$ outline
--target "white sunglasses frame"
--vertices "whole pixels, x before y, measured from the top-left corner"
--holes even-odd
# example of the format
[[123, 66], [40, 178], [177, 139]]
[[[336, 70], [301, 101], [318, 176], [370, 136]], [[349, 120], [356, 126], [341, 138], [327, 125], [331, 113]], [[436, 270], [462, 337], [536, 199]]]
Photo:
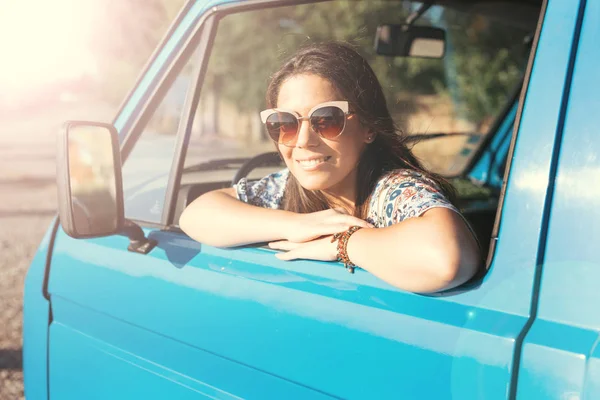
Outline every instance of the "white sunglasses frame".
[[[313, 112], [321, 108], [334, 106], [342, 110], [345, 116], [344, 119], [344, 124], [339, 134], [332, 138], [323, 138], [327, 140], [331, 140], [340, 136], [345, 130], [348, 115], [349, 116], [355, 113], [349, 111], [349, 101], [329, 101], [331, 102], [326, 102], [316, 105], [309, 111], [307, 116], [303, 117], [297, 112], [293, 110], [282, 108], [278, 108], [268, 109], [260, 112], [260, 117], [263, 124], [266, 124], [268, 117], [279, 112], [286, 112], [291, 114], [296, 117], [299, 122], [297, 131], [295, 137], [297, 137], [301, 127], [301, 121], [309, 121]], [[322, 138], [321, 133], [315, 132], [309, 124], [310, 129]], [[270, 138], [277, 143], [287, 144], [284, 142], [275, 141], [269, 133]]]

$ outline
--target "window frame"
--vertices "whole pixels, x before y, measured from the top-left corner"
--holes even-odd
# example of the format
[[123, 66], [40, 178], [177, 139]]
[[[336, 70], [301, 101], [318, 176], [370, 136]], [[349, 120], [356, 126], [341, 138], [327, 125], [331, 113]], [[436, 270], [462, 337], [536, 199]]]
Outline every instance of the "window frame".
[[200, 32], [200, 37], [198, 47], [188, 44], [184, 52], [191, 52], [186, 59], [198, 51], [198, 58], [186, 96], [178, 128], [173, 158], [166, 189], [165, 198], [162, 215], [162, 224], [166, 227], [173, 224], [173, 217], [176, 209], [177, 195], [179, 190], [183, 166], [187, 152], [187, 149], [195, 116], [195, 112], [199, 102], [201, 90], [201, 85], [206, 72], [216, 31], [218, 26], [214, 14], [209, 14], [205, 20], [196, 27]]
[[[173, 167], [179, 163], [180, 149], [183, 144], [183, 134], [189, 124], [183, 122], [189, 109], [188, 104], [193, 96], [197, 92], [196, 87], [206, 53], [205, 48], [208, 44], [206, 38], [213, 26], [213, 21], [210, 13], [204, 13], [191, 30], [185, 33], [180, 40], [174, 53], [155, 78], [155, 83], [146, 98], [136, 105], [136, 109], [131, 114], [131, 118], [122, 130], [121, 151], [122, 166], [125, 163], [155, 112], [174, 82], [193, 55], [198, 51], [198, 59], [193, 69], [192, 80], [186, 92], [186, 96], [175, 138], [175, 145], [161, 214], [160, 223], [131, 219], [142, 227], [165, 229], [169, 227], [168, 218], [170, 209], [174, 208], [172, 201], [172, 191], [176, 189], [173, 179]], [[156, 60], [159, 54], [171, 37], [173, 32], [181, 21], [190, 10], [194, 2], [192, 0], [187, 2], [167, 33], [163, 42], [159, 45], [147, 64], [143, 72], [121, 107], [113, 124], [121, 113], [139, 84], [142, 78], [147, 74], [150, 67]]]
[[[525, 104], [537, 51], [543, 25], [545, 18], [548, 5], [548, 0], [543, 0], [540, 8], [540, 12], [534, 35], [530, 52], [522, 82], [521, 92], [515, 93], [515, 99], [518, 103], [517, 109], [509, 146], [507, 153], [507, 160], [498, 201], [497, 209], [489, 245], [488, 254], [485, 264], [485, 271], [487, 272], [492, 264], [497, 246], [500, 227], [502, 220], [504, 204], [509, 176], [512, 168], [512, 164], [515, 147], [519, 132], [522, 118], [524, 104]], [[468, 165], [467, 171], [471, 170], [475, 164], [476, 161]], [[470, 161], [479, 159], [482, 151]], [[488, 146], [489, 142], [481, 144]], [[498, 130], [498, 125], [493, 127]]]

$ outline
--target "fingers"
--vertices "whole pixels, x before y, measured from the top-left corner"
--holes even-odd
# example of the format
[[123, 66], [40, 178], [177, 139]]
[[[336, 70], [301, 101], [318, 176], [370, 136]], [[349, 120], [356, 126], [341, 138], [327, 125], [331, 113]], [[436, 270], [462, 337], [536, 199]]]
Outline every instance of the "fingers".
[[329, 235], [333, 235], [337, 233], [343, 232], [349, 229], [353, 224], [342, 223], [338, 223], [336, 224], [324, 225], [321, 234], [322, 236]]
[[281, 260], [288, 261], [296, 259], [295, 252], [291, 251], [287, 252], [278, 253], [274, 256]]
[[374, 228], [374, 225], [373, 225], [368, 222], [356, 217], [351, 216], [347, 216], [347, 223], [350, 227], [356, 225], [356, 226], [360, 226], [364, 228]]
[[374, 228], [374, 226], [367, 222], [361, 220], [357, 218], [351, 217], [351, 219], [344, 219], [340, 221], [333, 223], [325, 223], [320, 226], [318, 231], [318, 236], [326, 236], [331, 235], [342, 232], [347, 230], [351, 227], [356, 225], [365, 228]]
[[276, 257], [281, 260], [288, 261], [292, 260], [299, 259], [306, 257], [306, 246], [300, 248], [301, 244], [293, 243], [285, 241], [269, 243], [269, 247], [274, 249], [283, 250], [288, 250], [286, 251], [275, 254], [275, 258]]
[[270, 247], [288, 251], [275, 254], [278, 259], [285, 260], [308, 259], [326, 261], [333, 261], [337, 259], [337, 245], [331, 242], [330, 237], [326, 237], [306, 243], [293, 243], [285, 241], [273, 242], [269, 244]]
[[366, 221], [356, 217], [348, 215], [340, 215], [336, 221], [337, 222], [346, 226], [346, 230], [352, 226], [359, 226], [365, 228], [374, 228], [374, 226]]
[[[285, 235], [286, 240], [295, 243], [305, 243], [319, 238], [319, 237], [331, 235], [345, 231], [354, 226], [358, 226], [364, 228], [375, 228], [372, 224], [357, 217], [350, 215], [342, 208], [339, 207], [307, 214], [299, 214], [298, 224]], [[272, 247], [275, 248], [288, 250], [287, 247]]]
[[307, 246], [303, 246], [289, 251], [275, 254], [275, 258], [276, 257], [281, 260], [288, 261], [300, 259], [305, 259], [327, 261], [324, 257], [315, 252], [313, 248]]
[[281, 260], [288, 261], [300, 258], [301, 249], [299, 249], [300, 243], [295, 243], [287, 241], [279, 241], [277, 242], [272, 242], [268, 244], [269, 248], [278, 250], [282, 250], [282, 252], [275, 254], [275, 257]]
[[326, 223], [341, 223], [346, 224], [348, 228], [355, 225], [360, 226], [366, 228], [374, 228], [374, 226], [366, 221], [352, 215], [350, 215], [346, 209], [342, 207], [337, 207], [319, 212], [316, 213], [322, 213], [324, 218], [320, 219]]
[[301, 243], [296, 243], [285, 240], [281, 241], [273, 242], [268, 243], [268, 247], [272, 249], [283, 250], [292, 250], [297, 248], [300, 244]]

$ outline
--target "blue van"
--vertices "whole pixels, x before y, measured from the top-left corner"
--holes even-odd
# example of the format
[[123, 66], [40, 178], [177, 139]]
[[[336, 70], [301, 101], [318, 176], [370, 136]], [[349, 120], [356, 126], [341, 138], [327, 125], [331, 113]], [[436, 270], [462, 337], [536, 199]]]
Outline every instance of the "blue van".
[[[211, 398], [309, 399], [318, 398], [379, 399], [600, 399], [600, 251], [600, 72], [600, 0], [425, 0], [421, 1], [191, 0], [186, 3], [112, 123], [69, 121], [60, 137], [58, 162], [59, 214], [45, 236], [27, 274], [24, 298], [24, 380], [27, 399], [172, 399]], [[283, 57], [307, 41], [350, 40], [367, 57], [383, 83], [393, 113], [415, 139], [414, 151], [429, 167], [445, 175], [458, 189], [460, 206], [488, 253], [485, 273], [461, 287], [430, 296], [401, 291], [360, 269], [349, 275], [339, 262], [281, 261], [264, 245], [220, 249], [196, 242], [179, 230], [178, 219], [184, 207], [204, 192], [233, 185], [244, 176], [255, 180], [282, 167], [257, 118], [268, 79]]]

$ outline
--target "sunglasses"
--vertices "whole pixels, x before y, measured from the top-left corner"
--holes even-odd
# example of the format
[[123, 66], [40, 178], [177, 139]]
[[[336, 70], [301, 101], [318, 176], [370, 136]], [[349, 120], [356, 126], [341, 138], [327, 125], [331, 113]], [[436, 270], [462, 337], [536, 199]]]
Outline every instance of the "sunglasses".
[[307, 117], [300, 116], [297, 112], [280, 108], [264, 110], [260, 114], [262, 122], [266, 125], [266, 129], [270, 136], [275, 142], [289, 146], [294, 146], [301, 126], [301, 121], [307, 120], [312, 130], [323, 138], [331, 140], [339, 136], [344, 130], [346, 123], [347, 116], [355, 113], [349, 111], [349, 103], [346, 101], [333, 101], [320, 104], [312, 108], [309, 112]]

